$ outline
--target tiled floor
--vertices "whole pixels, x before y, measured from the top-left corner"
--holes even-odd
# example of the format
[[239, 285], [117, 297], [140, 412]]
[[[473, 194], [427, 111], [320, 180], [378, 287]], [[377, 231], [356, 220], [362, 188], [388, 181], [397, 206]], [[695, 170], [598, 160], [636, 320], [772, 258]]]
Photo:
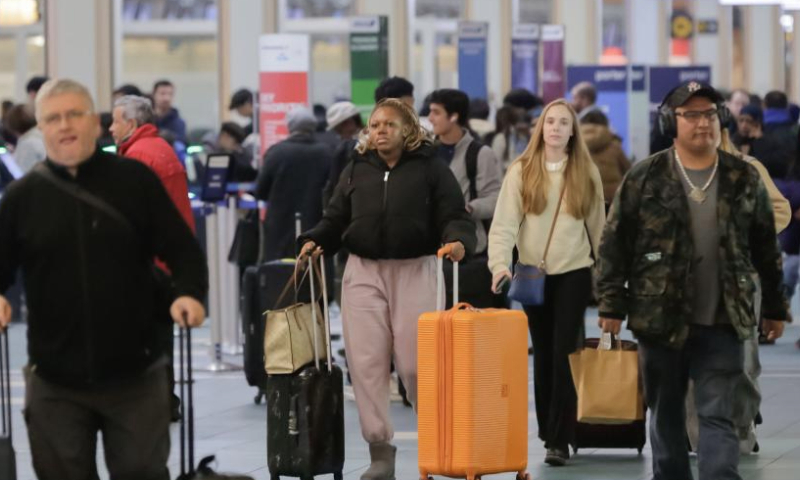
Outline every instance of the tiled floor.
[[[219, 470], [246, 473], [260, 480], [269, 479], [266, 463], [266, 434], [265, 407], [253, 404], [254, 389], [248, 387], [241, 372], [209, 373], [197, 371], [196, 378], [197, 455], [217, 454]], [[761, 380], [764, 423], [758, 430], [760, 453], [742, 458], [740, 469], [744, 480], [800, 480], [800, 352], [794, 346], [794, 342], [800, 335], [800, 325], [787, 327], [785, 337], [774, 346], [762, 347], [761, 354], [763, 369]], [[582, 450], [566, 468], [552, 468], [541, 463], [545, 451], [536, 437], [535, 419], [532, 412], [529, 421], [530, 440], [529, 451], [529, 469], [534, 479], [565, 480], [569, 479], [620, 480], [651, 478], [649, 446], [641, 457], [633, 450]], [[20, 370], [25, 360], [25, 326], [15, 325], [10, 329], [12, 341], [11, 353], [15, 438], [19, 480], [34, 480], [28, 443], [20, 412], [24, 394], [24, 386]], [[396, 402], [391, 405], [397, 433], [395, 442], [399, 446], [397, 479], [411, 480], [418, 477], [417, 462], [416, 420], [411, 410]], [[345, 479], [357, 479], [369, 464], [367, 448], [361, 439], [355, 404], [349, 400], [345, 405], [346, 429], [346, 450]], [[199, 368], [208, 363], [208, 328], [204, 327], [195, 336], [195, 364]], [[170, 467], [175, 477], [178, 458], [177, 439], [178, 429], [173, 427], [174, 447]], [[588, 335], [596, 335], [595, 312], [587, 314]], [[512, 480], [513, 475], [506, 474], [495, 478]], [[230, 357], [231, 362], [241, 362], [241, 357]], [[108, 478], [101, 466], [101, 478]], [[102, 465], [102, 451], [97, 460]]]

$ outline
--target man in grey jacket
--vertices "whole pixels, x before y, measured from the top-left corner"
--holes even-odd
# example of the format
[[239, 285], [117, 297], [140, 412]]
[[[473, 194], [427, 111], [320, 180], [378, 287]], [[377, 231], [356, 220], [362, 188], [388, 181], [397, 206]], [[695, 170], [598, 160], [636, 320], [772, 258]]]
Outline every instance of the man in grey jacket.
[[[502, 167], [492, 149], [476, 140], [468, 128], [470, 99], [463, 91], [452, 89], [439, 89], [431, 94], [430, 113], [428, 117], [433, 127], [433, 131], [437, 138], [440, 158], [449, 165], [460, 186], [465, 199], [466, 208], [475, 223], [477, 241], [475, 253], [469, 261], [460, 266], [460, 299], [475, 307], [484, 308], [505, 306], [503, 297], [493, 295], [491, 291], [492, 274], [489, 270], [486, 255], [488, 231], [502, 183]], [[444, 268], [448, 290], [447, 299], [452, 298], [452, 280], [449, 275], [452, 269]]]
[[[430, 113], [428, 117], [433, 126], [433, 131], [438, 141], [440, 158], [447, 162], [459, 183], [465, 198], [467, 209], [475, 222], [478, 241], [475, 253], [484, 254], [487, 246], [487, 226], [493, 215], [502, 182], [502, 170], [499, 162], [491, 148], [476, 141], [468, 129], [470, 100], [463, 91], [452, 89], [435, 90], [431, 95]], [[474, 162], [474, 175], [470, 175], [470, 162]]]

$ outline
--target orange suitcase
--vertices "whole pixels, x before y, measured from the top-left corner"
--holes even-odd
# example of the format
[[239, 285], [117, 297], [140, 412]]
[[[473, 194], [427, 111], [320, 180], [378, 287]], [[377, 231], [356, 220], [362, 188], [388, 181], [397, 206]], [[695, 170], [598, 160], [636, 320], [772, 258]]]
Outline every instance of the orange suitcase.
[[442, 256], [447, 251], [439, 250], [437, 287], [438, 311], [425, 313], [418, 320], [418, 434], [420, 479], [427, 480], [431, 474], [474, 480], [485, 474], [517, 472], [517, 479], [530, 479], [527, 473], [528, 441], [528, 324], [524, 312], [504, 309], [477, 310], [466, 304], [458, 304], [458, 267], [454, 263], [454, 308], [443, 312], [443, 288]]

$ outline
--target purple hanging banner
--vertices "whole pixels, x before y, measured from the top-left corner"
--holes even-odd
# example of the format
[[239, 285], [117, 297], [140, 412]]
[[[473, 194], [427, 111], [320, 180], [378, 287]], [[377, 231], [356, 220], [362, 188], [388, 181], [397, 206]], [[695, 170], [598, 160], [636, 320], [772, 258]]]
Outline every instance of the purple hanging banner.
[[564, 97], [566, 93], [566, 80], [564, 56], [564, 50], [565, 28], [563, 25], [544, 25], [541, 32], [542, 44], [542, 61], [543, 65], [542, 76], [542, 92], [543, 100], [548, 103], [556, 99]]
[[518, 24], [513, 26], [512, 36], [511, 59], [511, 66], [512, 88], [524, 88], [535, 94], [538, 94], [539, 54], [539, 45], [540, 29], [538, 24]]

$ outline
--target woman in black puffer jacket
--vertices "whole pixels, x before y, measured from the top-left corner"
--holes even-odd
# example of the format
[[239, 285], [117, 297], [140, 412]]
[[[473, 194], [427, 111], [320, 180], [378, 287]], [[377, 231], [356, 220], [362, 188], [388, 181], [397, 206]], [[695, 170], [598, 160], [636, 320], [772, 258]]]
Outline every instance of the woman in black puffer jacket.
[[459, 260], [474, 249], [476, 241], [474, 224], [466, 210], [461, 190], [448, 166], [437, 157], [427, 133], [420, 128], [418, 118], [411, 108], [397, 99], [385, 99], [377, 104], [349, 164], [343, 173], [321, 222], [299, 238], [301, 258], [313, 251], [322, 249], [331, 254], [343, 246], [350, 252], [343, 278], [342, 308], [347, 360], [354, 390], [364, 439], [369, 443], [371, 466], [362, 476], [362, 480], [386, 480], [394, 478], [395, 447], [391, 443], [393, 432], [388, 410], [390, 365], [393, 358], [401, 380], [407, 386], [409, 400], [415, 404], [417, 379], [417, 320], [421, 313], [436, 310], [436, 251], [445, 244], [452, 247], [451, 260]]

